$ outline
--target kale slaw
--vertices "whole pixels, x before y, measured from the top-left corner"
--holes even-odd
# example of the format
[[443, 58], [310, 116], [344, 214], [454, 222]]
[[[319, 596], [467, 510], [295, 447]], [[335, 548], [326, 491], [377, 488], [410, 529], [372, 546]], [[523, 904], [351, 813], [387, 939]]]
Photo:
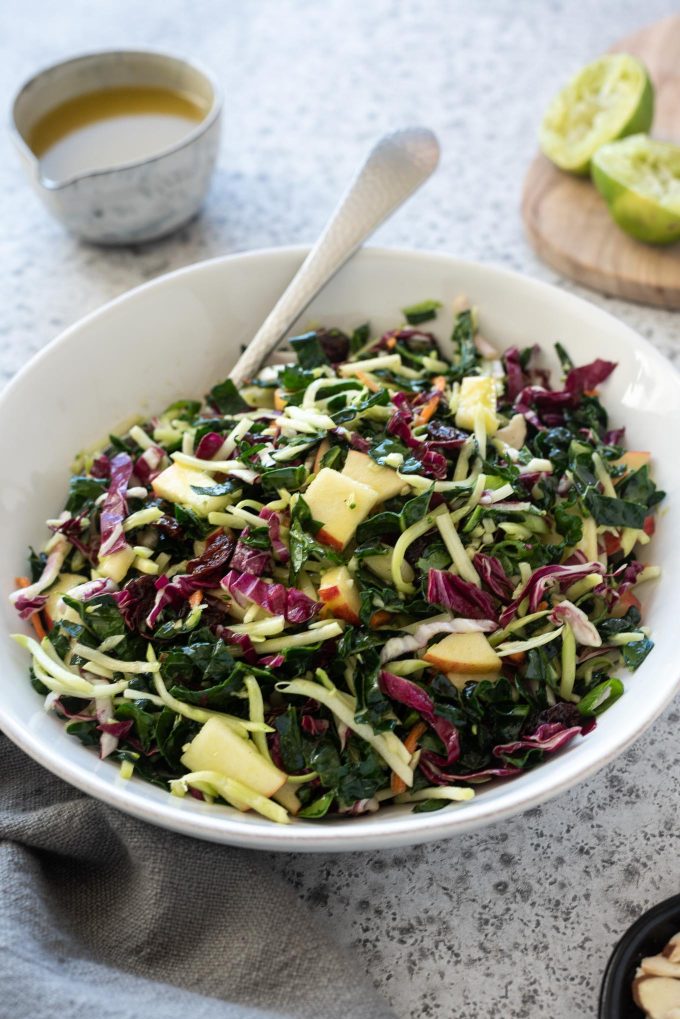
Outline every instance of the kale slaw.
[[39, 638], [15, 637], [32, 654], [31, 682], [73, 735], [134, 774], [172, 791], [259, 812], [275, 821], [365, 813], [397, 801], [428, 811], [469, 799], [482, 782], [517, 775], [595, 726], [597, 716], [624, 693], [617, 669], [636, 669], [653, 647], [633, 588], [659, 574], [637, 558], [653, 531], [655, 507], [663, 497], [650, 478], [647, 453], [623, 450], [623, 430], [611, 430], [596, 389], [616, 367], [607, 361], [576, 367], [557, 343], [564, 380], [553, 390], [536, 348], [496, 350], [479, 335], [474, 308], [458, 307], [450, 361], [424, 324], [437, 316], [438, 303], [426, 301], [405, 311], [406, 324], [375, 338], [366, 324], [350, 335], [322, 328], [290, 340], [297, 363], [268, 369], [239, 393], [229, 381], [214, 386], [204, 402], [183, 400], [79, 459], [63, 514], [47, 523], [53, 534], [12, 599], [21, 616], [33, 620]]

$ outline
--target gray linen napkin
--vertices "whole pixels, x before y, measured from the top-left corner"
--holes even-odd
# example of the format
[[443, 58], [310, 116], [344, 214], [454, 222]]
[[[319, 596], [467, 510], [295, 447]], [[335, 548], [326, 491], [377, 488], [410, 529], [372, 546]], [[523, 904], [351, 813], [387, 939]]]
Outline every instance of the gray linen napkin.
[[0, 734], [0, 1018], [5, 1019], [298, 1019], [394, 1019], [394, 1015], [350, 960], [309, 916], [288, 887], [268, 869], [266, 855], [204, 843], [148, 826], [78, 792], [38, 766]]

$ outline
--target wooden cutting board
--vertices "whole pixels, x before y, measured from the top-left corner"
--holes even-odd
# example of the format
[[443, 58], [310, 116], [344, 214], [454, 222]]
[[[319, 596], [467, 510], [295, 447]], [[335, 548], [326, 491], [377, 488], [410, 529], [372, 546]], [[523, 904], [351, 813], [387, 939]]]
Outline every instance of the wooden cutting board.
[[[559, 272], [584, 285], [611, 295], [667, 308], [680, 309], [680, 242], [665, 248], [646, 245], [627, 236], [611, 219], [604, 201], [588, 179], [574, 178], [556, 168], [540, 153], [531, 164], [525, 180], [522, 204], [522, 214], [529, 239], [537, 254]], [[620, 41], [612, 49], [637, 55], [646, 64], [655, 87], [656, 108], [651, 134], [655, 137], [680, 143], [680, 16], [674, 16], [656, 23]]]

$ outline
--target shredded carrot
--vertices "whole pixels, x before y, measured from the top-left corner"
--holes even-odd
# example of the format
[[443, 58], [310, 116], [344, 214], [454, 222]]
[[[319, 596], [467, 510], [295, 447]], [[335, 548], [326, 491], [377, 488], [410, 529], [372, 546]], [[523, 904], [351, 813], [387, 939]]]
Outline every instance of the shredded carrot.
[[281, 411], [284, 409], [288, 402], [285, 395], [283, 389], [277, 388], [274, 393], [274, 409]]
[[440, 395], [436, 392], [421, 408], [415, 420], [415, 424], [418, 425], [424, 424], [428, 422], [437, 410], [440, 400]]
[[[427, 726], [422, 720], [414, 725], [404, 740], [404, 747], [412, 754], [415, 750], [419, 740], [426, 730]], [[391, 791], [396, 794], [403, 793], [407, 788], [406, 784], [400, 776], [393, 772], [391, 776]]]
[[445, 377], [440, 375], [435, 377], [433, 381], [433, 387], [440, 392], [444, 392], [447, 383]]
[[31, 625], [32, 625], [38, 639], [42, 641], [48, 633], [42, 623], [41, 618], [39, 613], [34, 613], [30, 618]]
[[[46, 631], [41, 618], [40, 613], [35, 612], [29, 618], [34, 630], [39, 640], [42, 640], [46, 635]], [[17, 588], [25, 588], [30, 586], [30, 580], [26, 577], [16, 577], [15, 581]]]
[[396, 337], [389, 337], [386, 341], [386, 345], [387, 349], [392, 350], [396, 347], [397, 341]]
[[201, 604], [203, 597], [203, 592], [199, 589], [192, 593], [189, 598], [188, 601], [191, 607], [194, 608]]
[[507, 656], [508, 659], [515, 664], [521, 664], [525, 661], [526, 656], [525, 652], [517, 652]]
[[363, 384], [368, 389], [373, 392], [377, 392], [381, 387], [366, 373], [362, 371], [355, 371], [355, 378]]
[[584, 390], [584, 395], [588, 397], [596, 397], [600, 394], [598, 389], [590, 389], [588, 390]]
[[370, 616], [369, 626], [372, 628], [377, 628], [389, 622], [391, 618], [391, 614], [383, 610], [378, 610]]
[[415, 751], [418, 741], [427, 729], [426, 723], [421, 721], [415, 724], [405, 739], [404, 745], [411, 754]]

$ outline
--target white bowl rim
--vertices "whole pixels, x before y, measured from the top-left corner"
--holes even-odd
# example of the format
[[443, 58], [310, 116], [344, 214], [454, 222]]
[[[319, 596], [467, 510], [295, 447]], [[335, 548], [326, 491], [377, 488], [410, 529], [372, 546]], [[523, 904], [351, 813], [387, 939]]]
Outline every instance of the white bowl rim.
[[[445, 838], [492, 823], [539, 806], [596, 773], [627, 749], [661, 714], [680, 689], [680, 662], [674, 682], [649, 698], [649, 710], [603, 753], [583, 753], [580, 763], [555, 779], [550, 769], [532, 769], [532, 776], [543, 775], [529, 794], [523, 790], [522, 776], [503, 785], [508, 791], [502, 804], [479, 797], [465, 805], [465, 809], [393, 817], [386, 811], [373, 816], [371, 828], [354, 827], [351, 819], [310, 826], [278, 825], [264, 819], [243, 824], [238, 817], [212, 811], [184, 813], [177, 808], [181, 801], [153, 802], [137, 796], [124, 782], [120, 786], [61, 757], [0, 705], [0, 727], [13, 742], [45, 768], [82, 791], [137, 818], [188, 836], [230, 845], [272, 851], [317, 852], [360, 851], [411, 845]], [[632, 328], [608, 312], [575, 295], [506, 267], [460, 258], [439, 251], [375, 246], [363, 248], [354, 258], [434, 260], [451, 267], [468, 266], [549, 294], [556, 306], [582, 307], [592, 319], [617, 324], [658, 368], [677, 374], [668, 360]], [[310, 251], [306, 245], [291, 245], [238, 252], [193, 263], [132, 288], [67, 327], [24, 365], [0, 394], [0, 402], [22, 382], [40, 360], [111, 309], [146, 290], [168, 286], [178, 279], [201, 273], [207, 268], [237, 260], [255, 262], [262, 257], [301, 260]]]

